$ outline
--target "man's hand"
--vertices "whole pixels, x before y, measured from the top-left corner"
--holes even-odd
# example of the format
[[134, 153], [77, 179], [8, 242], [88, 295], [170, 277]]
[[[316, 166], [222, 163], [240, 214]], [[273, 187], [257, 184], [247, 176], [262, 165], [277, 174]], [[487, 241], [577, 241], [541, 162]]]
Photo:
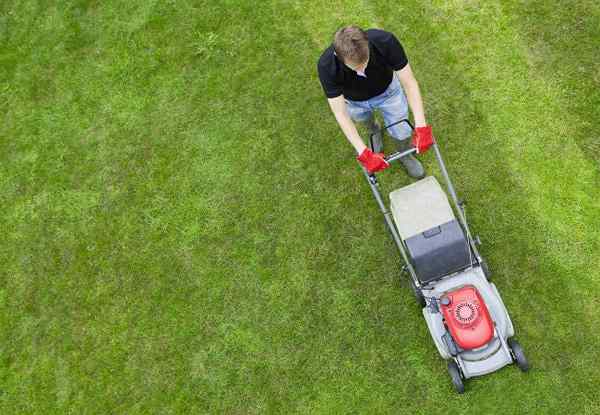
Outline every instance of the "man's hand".
[[426, 151], [433, 145], [434, 141], [432, 134], [431, 126], [426, 126], [422, 127], [416, 127], [412, 137], [412, 144], [417, 148], [417, 154], [420, 154]]
[[384, 159], [383, 153], [373, 153], [369, 148], [365, 148], [365, 150], [356, 158], [367, 170], [371, 174], [385, 169], [385, 168], [389, 167], [389, 163]]

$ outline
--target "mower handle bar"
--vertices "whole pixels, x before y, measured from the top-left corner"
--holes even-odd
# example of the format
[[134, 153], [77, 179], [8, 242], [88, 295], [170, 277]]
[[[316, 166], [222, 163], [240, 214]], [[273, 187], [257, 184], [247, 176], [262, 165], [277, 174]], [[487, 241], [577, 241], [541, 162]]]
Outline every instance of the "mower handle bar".
[[[390, 163], [408, 155], [415, 153], [418, 150], [414, 147], [410, 149], [403, 152], [397, 152], [390, 155], [384, 158], [386, 162]], [[405, 122], [410, 128], [410, 129], [414, 131], [414, 127], [411, 123], [409, 119], [401, 119], [403, 120], [396, 121], [390, 124], [383, 127], [386, 130], [395, 125]]]
[[397, 152], [390, 155], [384, 158], [386, 162], [390, 163], [406, 156], [411, 154], [416, 153], [417, 149], [415, 147], [403, 152]]

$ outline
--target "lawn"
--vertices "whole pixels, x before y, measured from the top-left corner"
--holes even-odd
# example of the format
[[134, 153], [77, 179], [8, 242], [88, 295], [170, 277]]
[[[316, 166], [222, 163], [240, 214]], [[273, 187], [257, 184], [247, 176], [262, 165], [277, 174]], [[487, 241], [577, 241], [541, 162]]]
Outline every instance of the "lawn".
[[[436, 414], [600, 413], [600, 294], [600, 3], [592, 0], [333, 1], [85, 0], [59, 1], [5, 0], [0, 3], [0, 365], [0, 414], [351, 413]], [[338, 27], [351, 23], [393, 31], [402, 41], [423, 93], [427, 114], [461, 197], [467, 200], [471, 229], [481, 237], [486, 258], [533, 368], [527, 375], [511, 367], [467, 383], [467, 394], [456, 395], [400, 268], [402, 264], [348, 144], [330, 112], [316, 75], [316, 61]], [[382, 189], [389, 191], [411, 182], [399, 167], [381, 173]], [[432, 153], [420, 156], [430, 172], [437, 173]]]

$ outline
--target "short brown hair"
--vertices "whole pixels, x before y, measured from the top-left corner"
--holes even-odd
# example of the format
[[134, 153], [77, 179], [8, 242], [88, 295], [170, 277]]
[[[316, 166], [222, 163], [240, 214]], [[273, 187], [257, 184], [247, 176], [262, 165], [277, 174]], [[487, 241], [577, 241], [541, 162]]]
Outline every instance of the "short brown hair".
[[369, 54], [369, 50], [367, 33], [357, 26], [352, 25], [340, 29], [335, 33], [333, 46], [337, 56], [345, 62], [362, 63], [368, 60]]

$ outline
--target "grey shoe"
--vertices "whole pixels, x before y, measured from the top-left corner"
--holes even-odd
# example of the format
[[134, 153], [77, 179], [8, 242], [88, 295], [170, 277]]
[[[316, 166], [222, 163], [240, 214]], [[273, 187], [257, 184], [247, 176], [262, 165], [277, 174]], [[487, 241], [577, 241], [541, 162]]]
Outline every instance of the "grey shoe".
[[[422, 179], [425, 175], [425, 171], [422, 165], [414, 156], [415, 155], [410, 154], [401, 158], [400, 161], [403, 165], [407, 172], [410, 177], [417, 179]], [[398, 151], [403, 152], [409, 150], [410, 146], [409, 139], [398, 141]]]
[[372, 120], [367, 123], [370, 133], [370, 137], [373, 147], [372, 151], [375, 153], [379, 153], [383, 151], [383, 136], [381, 126], [377, 123]]

